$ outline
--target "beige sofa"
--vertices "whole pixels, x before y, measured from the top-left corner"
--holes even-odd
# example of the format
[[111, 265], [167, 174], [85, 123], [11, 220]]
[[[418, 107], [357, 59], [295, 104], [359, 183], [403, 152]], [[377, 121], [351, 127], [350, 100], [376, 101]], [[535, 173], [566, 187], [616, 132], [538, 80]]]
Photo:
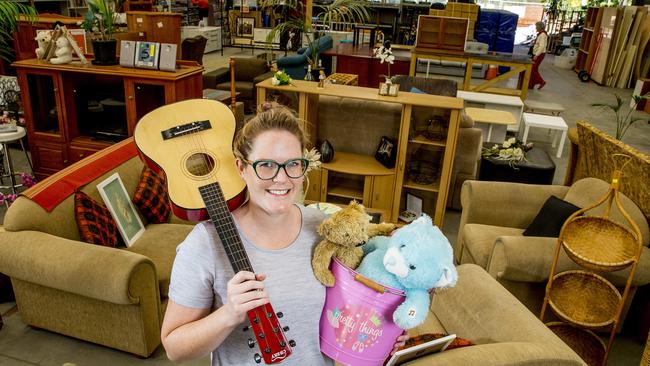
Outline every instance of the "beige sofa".
[[[460, 263], [474, 263], [484, 268], [533, 312], [539, 314], [558, 238], [532, 237], [522, 235], [546, 200], [552, 195], [570, 202], [579, 207], [586, 207], [594, 203], [607, 191], [609, 184], [597, 178], [586, 178], [574, 183], [571, 187], [552, 185], [535, 185], [501, 182], [466, 181], [462, 189], [462, 211], [457, 242], [454, 247], [455, 259]], [[622, 194], [623, 206], [640, 228], [644, 245], [640, 261], [637, 267], [626, 307], [629, 307], [636, 288], [650, 283], [650, 250], [647, 246], [650, 241], [650, 234], [647, 220], [637, 206], [629, 199]], [[619, 288], [625, 286], [630, 268], [626, 270], [601, 274]], [[579, 268], [562, 250], [556, 272]], [[621, 223], [625, 223], [618, 210], [613, 208], [612, 219]]]
[[421, 358], [405, 364], [409, 366], [451, 365], [479, 365], [483, 366], [502, 365], [585, 365], [578, 355], [563, 342], [512, 295], [480, 267], [472, 264], [465, 264], [457, 267], [459, 279], [455, 287], [434, 293], [429, 315], [423, 325], [410, 331], [411, 335], [427, 333], [440, 333], [453, 334], [471, 341], [476, 345], [446, 351]]
[[[81, 242], [73, 213], [73, 186], [80, 183], [84, 175], [111, 164], [118, 156], [125, 161], [110, 170], [100, 170], [99, 175], [79, 188], [102, 203], [95, 185], [117, 171], [131, 197], [139, 180], [143, 165], [135, 150], [132, 140], [128, 139], [79, 162], [39, 183], [17, 199], [7, 211], [4, 222], [5, 232], [0, 232], [0, 271], [11, 277], [20, 316], [26, 324], [146, 357], [150, 355], [160, 343], [160, 327], [165, 308], [170, 275], [176, 247], [193, 227], [173, 216], [170, 224], [148, 224], [144, 233], [130, 248], [111, 248]], [[49, 212], [35, 202], [39, 194], [63, 195], [64, 199]]]

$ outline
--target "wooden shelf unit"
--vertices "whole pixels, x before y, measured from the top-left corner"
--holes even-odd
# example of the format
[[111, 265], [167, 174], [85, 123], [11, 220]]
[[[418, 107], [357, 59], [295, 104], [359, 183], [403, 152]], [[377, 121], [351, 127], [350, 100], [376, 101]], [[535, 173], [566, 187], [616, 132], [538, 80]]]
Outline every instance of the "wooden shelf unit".
[[[168, 72], [112, 66], [102, 66], [74, 64], [54, 65], [42, 60], [30, 59], [15, 62], [11, 65], [16, 68], [24, 106], [28, 137], [31, 149], [34, 172], [38, 179], [54, 174], [68, 165], [108, 146], [123, 137], [132, 136], [135, 125], [142, 116], [160, 106], [186, 99], [202, 97], [202, 66], [182, 66], [174, 72]], [[97, 131], [112, 131], [120, 135], [108, 141], [99, 139]]]
[[[386, 210], [389, 221], [396, 221], [400, 211], [405, 209], [405, 197], [407, 192], [417, 194], [423, 198], [424, 211], [432, 217], [435, 224], [441, 227], [443, 223], [447, 197], [457, 138], [460, 112], [463, 107], [463, 101], [458, 98], [413, 93], [400, 91], [397, 97], [380, 96], [375, 88], [329, 84], [324, 88], [317, 88], [317, 84], [300, 80], [294, 80], [293, 85], [273, 86], [269, 79], [257, 84], [258, 104], [264, 101], [274, 93], [296, 93], [298, 102], [297, 110], [300, 118], [307, 122], [306, 126], [313, 146], [320, 140], [329, 136], [318, 136], [319, 126], [318, 116], [319, 100], [321, 96], [329, 96], [378, 102], [393, 103], [400, 105], [401, 115], [395, 122], [396, 136], [388, 136], [395, 139], [397, 145], [392, 148], [397, 150], [395, 168], [386, 168], [374, 158], [374, 151], [364, 154], [347, 152], [350, 146], [336, 147], [333, 160], [322, 165], [322, 169], [310, 172], [307, 200], [346, 203], [352, 198], [360, 199], [367, 208]], [[432, 184], [424, 185], [411, 182], [406, 174], [406, 168], [410, 160], [415, 158], [412, 150], [421, 146], [435, 150], [439, 159], [434, 159], [429, 162], [436, 167], [437, 176]], [[410, 123], [414, 109], [435, 113], [443, 121], [446, 135], [443, 141], [430, 140], [418, 135], [419, 122]], [[373, 121], [350, 120], [351, 123], [368, 124], [368, 128], [372, 128]]]
[[602, 8], [596, 7], [592, 7], [587, 10], [585, 18], [585, 22], [582, 33], [581, 40], [574, 70], [577, 72], [584, 71], [591, 73], [592, 66], [594, 59], [597, 46], [600, 41], [599, 38], [600, 27], [603, 14]]
[[438, 52], [446, 51], [463, 53], [469, 25], [469, 19], [465, 18], [425, 15], [419, 15], [415, 48], [419, 50], [434, 50]]

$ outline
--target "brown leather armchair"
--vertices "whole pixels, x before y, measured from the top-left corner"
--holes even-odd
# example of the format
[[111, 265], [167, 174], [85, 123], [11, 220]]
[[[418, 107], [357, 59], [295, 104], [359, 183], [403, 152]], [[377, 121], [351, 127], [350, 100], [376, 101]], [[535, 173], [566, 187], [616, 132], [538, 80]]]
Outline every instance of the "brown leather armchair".
[[[244, 102], [246, 111], [254, 111], [257, 97], [255, 85], [260, 82], [273, 76], [273, 72], [271, 72], [265, 60], [254, 58], [232, 58], [234, 61], [235, 88], [236, 92], [240, 93], [237, 99]], [[229, 67], [224, 67], [203, 75], [203, 87], [230, 91], [231, 86], [230, 73]]]
[[198, 34], [197, 36], [184, 39], [181, 46], [181, 58], [184, 60], [188, 60], [195, 61], [202, 65], [202, 60], [206, 45], [208, 39]]

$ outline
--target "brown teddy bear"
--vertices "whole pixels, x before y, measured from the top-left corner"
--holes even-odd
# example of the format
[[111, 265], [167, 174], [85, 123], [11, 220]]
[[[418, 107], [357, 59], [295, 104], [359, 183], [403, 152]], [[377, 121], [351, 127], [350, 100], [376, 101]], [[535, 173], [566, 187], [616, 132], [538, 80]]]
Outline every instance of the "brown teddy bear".
[[348, 206], [336, 212], [322, 222], [318, 229], [318, 233], [325, 238], [315, 247], [312, 263], [313, 270], [316, 278], [327, 287], [334, 287], [335, 279], [329, 268], [332, 257], [336, 256], [342, 264], [353, 269], [359, 265], [363, 256], [363, 250], [361, 246], [371, 237], [378, 235], [386, 235], [396, 228], [393, 223], [385, 223], [375, 224], [371, 223], [363, 205], [352, 200]]

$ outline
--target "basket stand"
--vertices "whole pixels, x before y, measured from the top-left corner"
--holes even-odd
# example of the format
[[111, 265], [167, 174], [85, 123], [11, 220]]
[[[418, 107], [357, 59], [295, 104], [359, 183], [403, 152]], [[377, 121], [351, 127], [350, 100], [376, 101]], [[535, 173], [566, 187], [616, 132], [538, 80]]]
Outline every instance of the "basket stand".
[[[642, 250], [642, 240], [639, 228], [622, 206], [620, 199], [619, 188], [623, 169], [630, 159], [627, 155], [615, 154], [614, 159], [621, 157], [628, 159], [613, 172], [610, 187], [604, 196], [591, 206], [579, 210], [569, 217], [563, 226], [559, 236], [548, 280], [540, 317], [543, 322], [548, 306], [564, 323], [547, 323], [554, 332], [568, 344], [590, 365], [606, 365], [608, 356], [611, 350], [616, 332]], [[630, 272], [622, 294], [607, 280], [597, 273], [617, 271], [630, 267]], [[556, 273], [559, 256], [562, 248], [570, 259], [580, 266], [582, 270], [576, 270]], [[611, 208], [614, 203], [630, 227], [628, 228], [610, 219]], [[611, 327], [607, 345], [591, 330], [604, 330]], [[605, 204], [605, 210], [601, 216], [583, 216], [586, 212]], [[597, 353], [603, 357], [594, 358]], [[567, 331], [570, 326], [574, 331]]]

